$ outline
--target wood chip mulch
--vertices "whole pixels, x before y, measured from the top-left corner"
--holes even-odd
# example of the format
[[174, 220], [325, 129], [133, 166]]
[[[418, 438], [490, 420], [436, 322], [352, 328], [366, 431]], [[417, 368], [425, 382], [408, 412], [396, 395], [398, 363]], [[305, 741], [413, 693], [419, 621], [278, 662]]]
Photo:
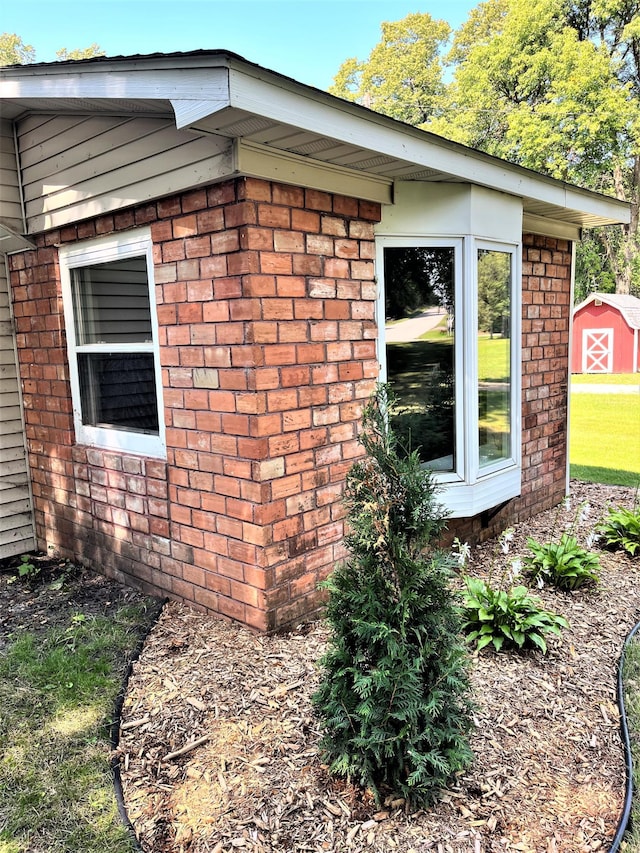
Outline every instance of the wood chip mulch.
[[[466, 853], [583, 853], [608, 850], [619, 820], [624, 796], [624, 766], [615, 689], [617, 664], [625, 636], [640, 618], [640, 560], [603, 550], [599, 588], [563, 594], [546, 588], [538, 592], [548, 608], [566, 615], [571, 625], [560, 639], [551, 638], [548, 653], [496, 654], [488, 649], [473, 657], [472, 676], [477, 707], [472, 743], [476, 761], [430, 812], [409, 813], [400, 799], [376, 806], [368, 793], [329, 777], [317, 751], [319, 728], [310, 704], [327, 635], [325, 624], [304, 625], [286, 635], [266, 637], [171, 602], [148, 638], [128, 686], [119, 747], [126, 807], [141, 844], [148, 853], [226, 853], [237, 850], [264, 853], [347, 851]], [[578, 503], [590, 501], [591, 515], [578, 531], [583, 538], [602, 515], [606, 504], [632, 506], [633, 490], [573, 482], [571, 512], [551, 510], [517, 526], [507, 561], [526, 554], [527, 535], [543, 543], [573, 521]], [[485, 576], [496, 555], [495, 541], [472, 549], [472, 572]]]

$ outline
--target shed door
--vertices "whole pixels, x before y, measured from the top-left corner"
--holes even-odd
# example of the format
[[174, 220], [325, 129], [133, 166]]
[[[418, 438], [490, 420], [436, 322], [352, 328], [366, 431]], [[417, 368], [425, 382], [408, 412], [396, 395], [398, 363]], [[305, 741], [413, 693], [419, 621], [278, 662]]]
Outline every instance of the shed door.
[[613, 364], [613, 329], [583, 329], [582, 368], [583, 373], [611, 373]]
[[0, 558], [13, 556], [35, 549], [35, 543], [31, 495], [25, 445], [25, 439], [13, 328], [10, 309], [5, 257], [0, 254]]

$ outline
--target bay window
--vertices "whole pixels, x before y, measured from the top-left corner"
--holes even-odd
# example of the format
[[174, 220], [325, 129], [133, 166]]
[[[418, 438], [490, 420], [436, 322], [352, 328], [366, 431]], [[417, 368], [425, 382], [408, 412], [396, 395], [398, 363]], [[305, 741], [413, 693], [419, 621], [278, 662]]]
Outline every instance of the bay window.
[[391, 422], [403, 448], [417, 450], [425, 466], [430, 468], [442, 486], [441, 499], [454, 516], [470, 516], [497, 505], [520, 493], [520, 375], [518, 246], [467, 236], [436, 238], [385, 236], [378, 238], [379, 302], [379, 356], [383, 381], [387, 381], [395, 393], [396, 403]]
[[153, 456], [164, 455], [164, 434], [161, 413], [161, 392], [150, 234], [146, 229], [62, 248], [60, 257], [74, 416], [77, 440], [81, 443]]

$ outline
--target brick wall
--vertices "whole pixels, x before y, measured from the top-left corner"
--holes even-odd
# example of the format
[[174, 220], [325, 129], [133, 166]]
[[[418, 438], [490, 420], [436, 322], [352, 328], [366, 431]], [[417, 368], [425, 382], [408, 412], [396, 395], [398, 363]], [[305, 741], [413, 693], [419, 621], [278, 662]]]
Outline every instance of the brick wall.
[[[12, 257], [12, 281], [39, 545], [91, 563], [122, 580], [196, 604], [264, 630], [295, 621], [319, 605], [318, 583], [342, 555], [343, 517], [341, 486], [346, 470], [360, 450], [356, 435], [362, 403], [369, 395], [377, 377], [373, 224], [381, 216], [378, 204], [251, 179], [239, 179], [41, 235], [37, 250]], [[167, 436], [167, 462], [75, 446], [56, 245], [148, 224], [152, 231]]]
[[523, 372], [522, 383], [523, 459], [527, 461], [523, 474], [523, 493], [521, 503], [521, 514], [529, 515], [560, 502], [566, 491], [568, 436], [569, 334], [571, 318], [571, 246], [566, 240], [526, 235], [523, 241]]
[[[122, 581], [211, 610], [267, 631], [303, 618], [322, 603], [316, 585], [343, 555], [342, 486], [347, 469], [358, 454], [357, 429], [363, 401], [369, 396], [377, 378], [373, 224], [379, 219], [380, 207], [348, 198], [252, 179], [239, 179], [40, 235], [36, 250], [10, 257], [11, 275], [39, 547], [92, 564]], [[75, 444], [56, 245], [150, 224], [153, 242], [167, 441], [167, 461], [83, 447]], [[521, 496], [494, 512], [450, 523], [450, 533], [474, 542], [559, 501], [565, 492], [571, 246], [564, 241], [525, 235], [523, 249], [523, 487]]]

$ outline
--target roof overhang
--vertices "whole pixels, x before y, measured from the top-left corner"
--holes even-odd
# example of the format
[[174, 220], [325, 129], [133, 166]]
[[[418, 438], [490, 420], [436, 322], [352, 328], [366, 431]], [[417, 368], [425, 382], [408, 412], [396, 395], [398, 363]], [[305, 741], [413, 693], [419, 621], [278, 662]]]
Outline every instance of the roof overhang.
[[[390, 188], [395, 181], [460, 182], [479, 185], [522, 198], [526, 226], [543, 234], [551, 220], [557, 232], [571, 239], [583, 228], [629, 222], [631, 214], [627, 203], [564, 183], [394, 120], [268, 70], [226, 51], [201, 51], [185, 54], [160, 54], [8, 67], [0, 69], [0, 116], [10, 119], [37, 112], [63, 114], [172, 115], [177, 127], [198, 134], [210, 134], [240, 140], [246, 163], [260, 151], [264, 162], [279, 156], [290, 162], [332, 170], [337, 174], [359, 176], [374, 189], [378, 181], [382, 202], [391, 200]], [[286, 182], [287, 169], [279, 168], [279, 179]]]
[[34, 244], [23, 236], [0, 222], [0, 254], [9, 254], [35, 248]]

